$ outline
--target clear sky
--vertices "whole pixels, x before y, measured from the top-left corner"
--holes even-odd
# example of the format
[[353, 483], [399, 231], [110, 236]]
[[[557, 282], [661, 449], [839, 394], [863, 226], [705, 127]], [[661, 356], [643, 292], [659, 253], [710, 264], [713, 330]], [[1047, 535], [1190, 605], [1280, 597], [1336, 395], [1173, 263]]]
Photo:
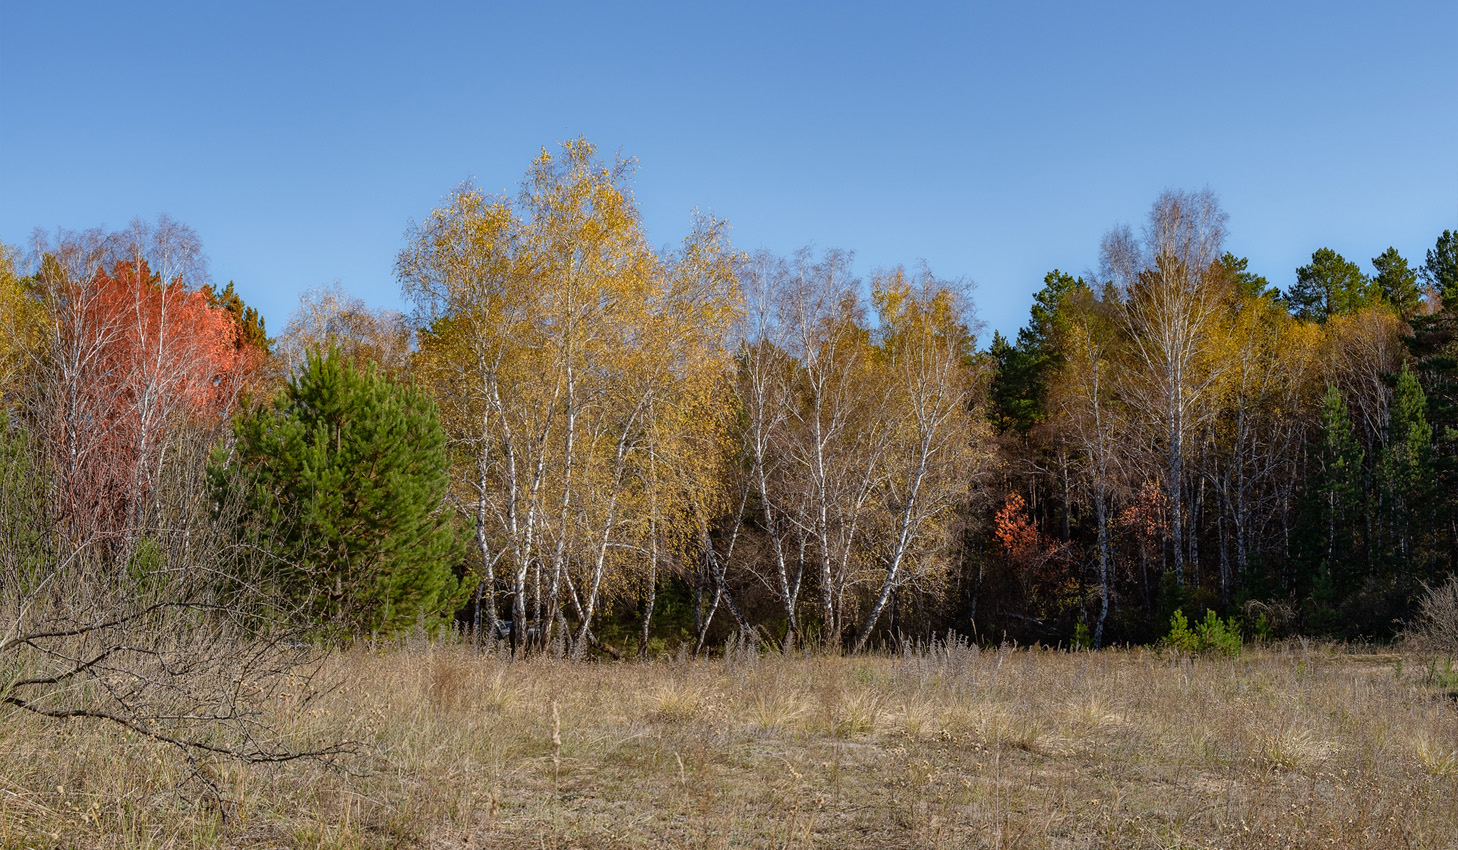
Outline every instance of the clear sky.
[[1052, 267], [1078, 272], [1095, 265], [1099, 236], [1118, 222], [1139, 223], [1162, 188], [1212, 188], [1231, 216], [1230, 248], [1283, 288], [1315, 249], [1328, 246], [1363, 264], [1392, 244], [1416, 266], [1444, 228], [1458, 228], [1458, 2], [858, 3], [100, 3], [0, 1], [0, 241], [22, 244], [34, 228], [119, 226], [166, 211], [201, 234], [216, 281], [231, 280], [279, 333], [301, 290], [339, 281], [374, 306], [400, 306], [392, 265], [406, 228], [467, 177], [491, 191], [514, 189], [538, 149], [578, 135], [640, 161], [635, 193], [654, 243], [678, 242], [696, 205], [730, 221], [738, 247], [786, 252], [805, 244], [856, 250], [859, 271], [925, 259], [940, 276], [973, 279], [982, 319], [1008, 334], [1025, 321], [1031, 295]]

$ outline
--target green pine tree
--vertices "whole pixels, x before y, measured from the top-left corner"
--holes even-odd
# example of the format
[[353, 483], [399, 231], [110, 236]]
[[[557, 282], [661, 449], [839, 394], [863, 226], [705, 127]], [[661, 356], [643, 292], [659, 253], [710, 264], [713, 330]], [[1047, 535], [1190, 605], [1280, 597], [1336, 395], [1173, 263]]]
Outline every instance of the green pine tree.
[[235, 422], [236, 449], [231, 464], [213, 467], [217, 487], [244, 487], [255, 536], [278, 555], [277, 582], [303, 613], [328, 633], [388, 633], [412, 627], [422, 619], [433, 628], [458, 607], [461, 583], [452, 571], [461, 559], [461, 547], [444, 507], [449, 460], [436, 406], [428, 394], [378, 375], [372, 367], [361, 372], [337, 351], [311, 354], [300, 372], [271, 402], [240, 415]]
[[1047, 380], [1062, 365], [1063, 355], [1058, 349], [1059, 307], [1070, 294], [1088, 289], [1084, 281], [1055, 269], [1044, 277], [1044, 287], [1035, 294], [1028, 324], [1019, 330], [1017, 344], [1012, 346], [999, 334], [995, 334], [990, 351], [995, 364], [995, 371], [989, 391], [990, 407], [994, 423], [1002, 430], [1012, 430], [1025, 435], [1046, 418]]
[[256, 348], [266, 355], [270, 353], [272, 342], [267, 336], [264, 319], [256, 308], [247, 306], [236, 292], [234, 282], [230, 280], [223, 291], [218, 292], [210, 285], [204, 287], [204, 292], [211, 306], [224, 308], [233, 316], [238, 328], [238, 347], [251, 346]]
[[1324, 563], [1315, 575], [1310, 595], [1307, 599], [1305, 607], [1305, 627], [1308, 632], [1316, 634], [1331, 635], [1339, 634], [1342, 630], [1343, 620], [1340, 609], [1341, 597], [1329, 568]]
[[1458, 232], [1444, 231], [1434, 248], [1428, 251], [1422, 270], [1424, 281], [1441, 295], [1441, 308], [1435, 313], [1414, 316], [1411, 320], [1413, 335], [1406, 340], [1415, 361], [1417, 375], [1427, 403], [1426, 419], [1432, 430], [1432, 462], [1434, 479], [1431, 489], [1432, 547], [1436, 562], [1434, 568], [1440, 571], [1458, 571]]
[[1417, 580], [1426, 580], [1430, 552], [1427, 537], [1430, 530], [1435, 474], [1433, 463], [1433, 431], [1427, 420], [1427, 401], [1416, 375], [1405, 363], [1396, 384], [1389, 425], [1389, 437], [1377, 467], [1377, 490], [1383, 504], [1378, 526], [1383, 533], [1383, 560], [1396, 578], [1415, 588]]
[[1414, 316], [1422, 302], [1422, 292], [1417, 283], [1417, 272], [1409, 267], [1407, 260], [1392, 246], [1380, 255], [1372, 259], [1372, 263], [1378, 274], [1373, 278], [1373, 283], [1385, 301], [1390, 305], [1405, 319]]
[[1012, 344], [999, 332], [994, 332], [989, 351], [994, 366], [993, 377], [989, 387], [989, 408], [990, 418], [999, 431], [1015, 430], [1021, 433], [1029, 431], [1041, 417], [1040, 400], [1031, 396], [1031, 358]]
[[1339, 391], [1332, 385], [1323, 398], [1321, 416], [1323, 438], [1322, 469], [1318, 486], [1321, 505], [1324, 535], [1322, 561], [1340, 593], [1344, 594], [1354, 590], [1363, 576], [1365, 559], [1360, 554], [1362, 519], [1364, 453], [1356, 436], [1348, 409]]
[[1292, 555], [1297, 590], [1305, 596], [1305, 628], [1317, 634], [1356, 634], [1367, 630], [1369, 616], [1359, 624], [1352, 619], [1356, 599], [1367, 589], [1369, 574], [1364, 538], [1366, 494], [1363, 451], [1342, 395], [1334, 386], [1329, 386], [1321, 402], [1318, 431], [1309, 452], [1314, 464], [1304, 486], [1292, 540]]
[[1220, 258], [1220, 265], [1235, 287], [1237, 293], [1242, 300], [1253, 300], [1259, 298], [1268, 298], [1279, 302], [1281, 296], [1279, 290], [1272, 286], [1266, 277], [1248, 270], [1249, 260], [1227, 252]]
[[1427, 252], [1425, 262], [1422, 269], [1423, 276], [1427, 283], [1440, 294], [1446, 304], [1453, 304], [1458, 301], [1458, 232], [1445, 230], [1438, 239], [1435, 247]]
[[1360, 267], [1328, 248], [1322, 248], [1313, 253], [1311, 264], [1297, 268], [1297, 282], [1287, 295], [1292, 314], [1306, 321], [1324, 321], [1334, 315], [1353, 313], [1375, 300], [1376, 294], [1373, 284], [1361, 271]]

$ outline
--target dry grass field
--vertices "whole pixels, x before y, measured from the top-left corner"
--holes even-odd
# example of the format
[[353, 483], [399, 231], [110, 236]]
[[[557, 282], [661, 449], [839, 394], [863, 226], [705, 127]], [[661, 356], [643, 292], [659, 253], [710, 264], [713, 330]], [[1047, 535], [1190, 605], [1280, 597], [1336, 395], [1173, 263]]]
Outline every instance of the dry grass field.
[[[1458, 846], [1458, 704], [1427, 675], [1417, 655], [1365, 655], [1300, 644], [1251, 650], [1237, 659], [1183, 658], [1142, 650], [1093, 653], [953, 647], [886, 657], [769, 657], [734, 651], [713, 660], [665, 659], [649, 663], [513, 661], [465, 646], [417, 644], [333, 655], [320, 673], [329, 688], [301, 705], [285, 694], [276, 717], [302, 736], [357, 741], [355, 753], [334, 768], [310, 762], [247, 766], [225, 761], [189, 762], [174, 750], [105, 726], [0, 714], [0, 840], [5, 846], [137, 848], [240, 847], [361, 848], [860, 847], [1133, 848], [1214, 847], [1434, 848]], [[221, 797], [210, 796], [195, 770], [214, 784]]]

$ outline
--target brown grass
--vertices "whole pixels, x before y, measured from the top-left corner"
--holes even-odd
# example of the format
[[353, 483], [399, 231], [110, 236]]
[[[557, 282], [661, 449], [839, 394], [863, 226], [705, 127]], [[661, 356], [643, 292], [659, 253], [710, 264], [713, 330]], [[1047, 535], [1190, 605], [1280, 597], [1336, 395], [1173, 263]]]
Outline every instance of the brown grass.
[[[307, 705], [279, 704], [277, 720], [299, 735], [359, 741], [359, 753], [339, 772], [311, 763], [250, 767], [224, 761], [190, 763], [167, 748], [105, 726], [0, 715], [0, 842], [6, 846], [138, 848], [233, 847], [370, 848], [399, 847], [1008, 847], [1263, 847], [1458, 847], [1458, 706], [1423, 680], [1420, 662], [1299, 645], [1250, 651], [1236, 660], [1176, 659], [1148, 650], [1083, 653], [956, 647], [894, 657], [757, 657], [629, 663], [515, 662], [466, 647], [418, 645], [341, 653], [328, 662], [336, 689]], [[552, 745], [554, 702], [560, 717], [560, 752]], [[197, 771], [222, 792], [210, 800]]]

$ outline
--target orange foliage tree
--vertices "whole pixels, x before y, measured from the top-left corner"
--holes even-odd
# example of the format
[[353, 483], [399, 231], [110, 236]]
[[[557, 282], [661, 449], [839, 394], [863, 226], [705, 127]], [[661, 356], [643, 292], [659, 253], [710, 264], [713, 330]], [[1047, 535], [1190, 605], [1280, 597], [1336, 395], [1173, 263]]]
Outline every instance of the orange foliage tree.
[[992, 532], [1004, 555], [1033, 598], [1047, 604], [1066, 594], [1073, 577], [1064, 549], [1039, 531], [1035, 522], [1029, 514], [1022, 496], [1015, 492], [1009, 494], [1004, 505], [995, 516]]
[[[192, 287], [183, 272], [201, 268], [195, 259], [179, 262], [179, 255], [197, 256], [196, 237], [186, 228], [164, 219], [156, 228], [140, 229], [152, 244], [134, 238], [120, 250], [124, 235], [62, 234], [44, 253], [36, 278], [51, 319], [36, 406], [55, 486], [55, 501], [61, 531], [77, 546], [101, 538], [131, 538], [142, 522], [148, 494], [171, 445], [191, 426], [215, 427], [227, 417], [243, 380], [258, 365], [255, 351], [237, 346], [237, 324], [227, 309], [210, 306], [205, 293]], [[153, 271], [156, 259], [170, 274]]]

